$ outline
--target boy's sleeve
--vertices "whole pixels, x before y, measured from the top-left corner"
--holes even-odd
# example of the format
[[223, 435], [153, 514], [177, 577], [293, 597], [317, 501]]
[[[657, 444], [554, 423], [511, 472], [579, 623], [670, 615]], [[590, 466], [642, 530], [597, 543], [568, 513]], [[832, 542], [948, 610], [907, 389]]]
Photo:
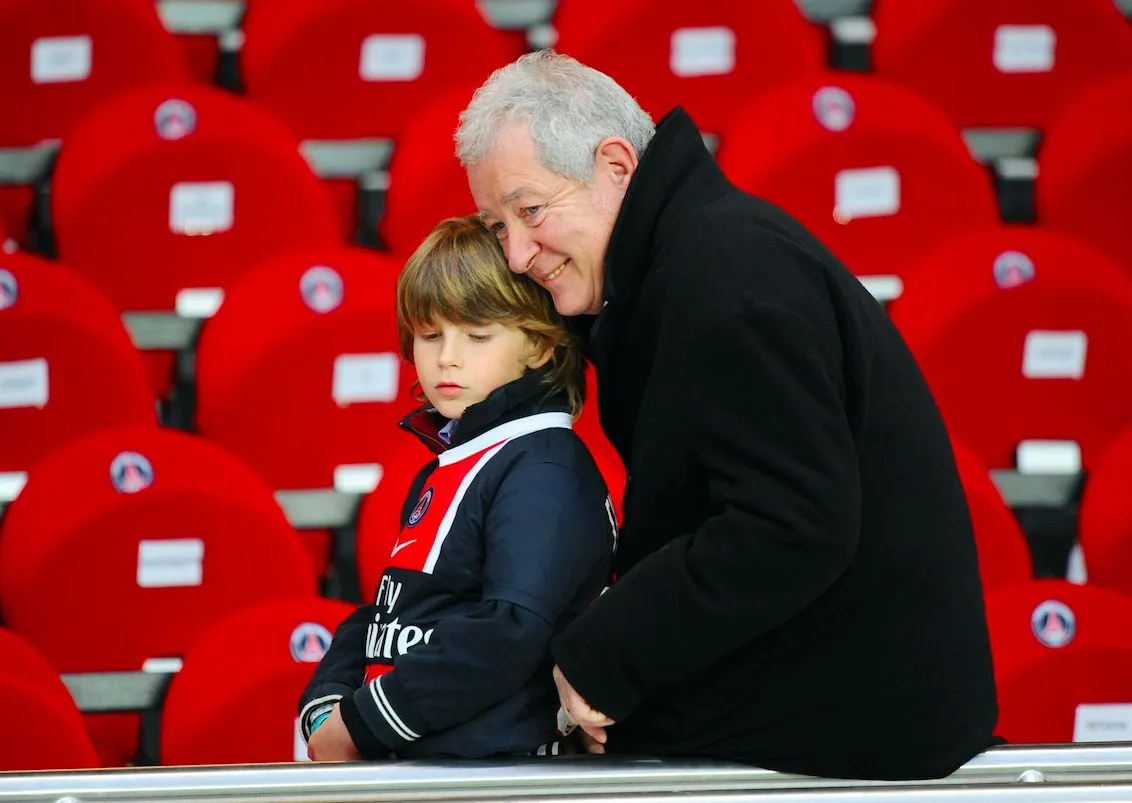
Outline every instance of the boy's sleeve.
[[350, 695], [361, 686], [365, 670], [365, 641], [367, 628], [374, 618], [375, 606], [371, 604], [360, 607], [339, 625], [334, 634], [329, 648], [319, 663], [311, 680], [299, 700], [300, 721], [304, 738], [310, 740], [312, 722], [323, 713], [327, 712], [344, 697]]
[[549, 642], [573, 603], [585, 593], [596, 597], [608, 578], [614, 535], [606, 511], [604, 486], [579, 475], [578, 470], [551, 461], [512, 466], [494, 498], [485, 523], [486, 539], [483, 598], [470, 612], [438, 622], [428, 641], [397, 657], [394, 668], [341, 702], [342, 717], [363, 758], [393, 752], [429, 733], [451, 728], [516, 693], [549, 659]]

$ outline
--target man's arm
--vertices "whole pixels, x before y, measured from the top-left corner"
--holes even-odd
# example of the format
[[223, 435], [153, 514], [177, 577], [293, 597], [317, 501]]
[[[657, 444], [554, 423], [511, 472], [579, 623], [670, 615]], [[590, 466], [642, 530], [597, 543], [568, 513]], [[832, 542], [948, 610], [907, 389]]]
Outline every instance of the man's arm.
[[[687, 681], [746, 642], [786, 623], [827, 589], [842, 574], [857, 546], [860, 504], [856, 452], [844, 411], [840, 370], [832, 350], [800, 316], [779, 308], [745, 307], [697, 325], [696, 342], [703, 344], [680, 370], [697, 393], [694, 456], [707, 476], [710, 515], [697, 529], [675, 539], [637, 564], [553, 643], [553, 654], [566, 679], [589, 705], [616, 721], [625, 719], [641, 699], [661, 687]], [[687, 635], [687, 647], [676, 649], [673, 641], [681, 634]]]
[[425, 735], [461, 724], [517, 692], [548, 659], [550, 639], [558, 622], [583, 587], [592, 584], [596, 596], [608, 574], [613, 533], [604, 507], [604, 489], [581, 481], [571, 468], [551, 462], [540, 462], [513, 468], [496, 494], [485, 525], [486, 545], [483, 598], [471, 611], [438, 622], [429, 640], [396, 657], [394, 668], [341, 702], [342, 719], [364, 758], [395, 751]]

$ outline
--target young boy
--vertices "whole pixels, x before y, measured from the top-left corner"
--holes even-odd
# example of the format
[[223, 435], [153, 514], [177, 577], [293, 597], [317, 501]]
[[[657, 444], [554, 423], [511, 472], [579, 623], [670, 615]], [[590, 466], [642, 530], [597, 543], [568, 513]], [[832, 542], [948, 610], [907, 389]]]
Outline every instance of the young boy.
[[401, 512], [402, 528], [372, 602], [341, 623], [300, 702], [301, 721], [312, 760], [490, 756], [531, 753], [556, 740], [558, 703], [549, 650], [550, 640], [599, 595], [609, 580], [617, 527], [607, 489], [587, 449], [570, 428], [584, 401], [583, 360], [543, 291], [510, 272], [495, 237], [474, 218], [452, 218], [439, 224], [408, 261], [397, 283], [397, 304], [401, 354], [415, 365], [426, 405], [401, 423], [439, 455], [417, 475]]

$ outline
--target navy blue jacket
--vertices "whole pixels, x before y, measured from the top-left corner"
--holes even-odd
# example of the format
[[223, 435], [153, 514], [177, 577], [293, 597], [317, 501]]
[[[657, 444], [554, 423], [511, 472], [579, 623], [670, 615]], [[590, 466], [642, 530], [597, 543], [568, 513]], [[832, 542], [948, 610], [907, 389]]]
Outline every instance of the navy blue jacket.
[[436, 435], [446, 420], [427, 407], [402, 422], [440, 455], [416, 477], [401, 514], [402, 529], [372, 602], [361, 607], [337, 628], [332, 643], [299, 702], [304, 735], [309, 739], [312, 721], [336, 703], [362, 757], [475, 757], [532, 752], [556, 738], [557, 697], [551, 674], [550, 641], [592, 601], [609, 581], [616, 531], [606, 486], [586, 447], [572, 431], [564, 398], [548, 395], [541, 372], [531, 372], [467, 409], [448, 446]]

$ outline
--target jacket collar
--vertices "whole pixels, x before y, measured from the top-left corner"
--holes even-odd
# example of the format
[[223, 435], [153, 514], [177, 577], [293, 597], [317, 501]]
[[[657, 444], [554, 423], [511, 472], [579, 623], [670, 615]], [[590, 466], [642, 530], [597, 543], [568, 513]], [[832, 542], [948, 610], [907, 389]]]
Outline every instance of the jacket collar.
[[[607, 304], [630, 305], [653, 259], [676, 226], [695, 225], [687, 215], [704, 202], [704, 192], [717, 195], [731, 186], [706, 147], [699, 129], [682, 107], [677, 107], [662, 118], [632, 177], [618, 214], [605, 255], [603, 270], [603, 299]], [[675, 219], [665, 222], [670, 213], [675, 213]]]
[[428, 403], [401, 420], [400, 426], [414, 435], [437, 455], [463, 445], [491, 430], [517, 419], [541, 413], [569, 413], [569, 404], [565, 397], [549, 388], [544, 381], [546, 370], [532, 370], [515, 380], [495, 390], [483, 400], [466, 408], [450, 443], [445, 443], [438, 433], [449, 421]]

